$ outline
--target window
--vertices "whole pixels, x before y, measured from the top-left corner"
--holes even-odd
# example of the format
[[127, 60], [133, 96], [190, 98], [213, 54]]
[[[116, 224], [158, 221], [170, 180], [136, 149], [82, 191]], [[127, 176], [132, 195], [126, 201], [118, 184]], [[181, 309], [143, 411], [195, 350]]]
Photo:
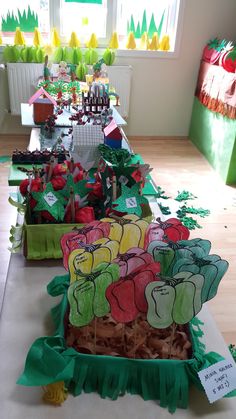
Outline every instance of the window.
[[42, 34], [45, 43], [48, 43], [50, 32], [52, 27], [57, 27], [63, 44], [67, 43], [70, 37], [72, 31], [75, 31], [83, 46], [90, 36], [94, 31], [98, 39], [100, 47], [107, 47], [113, 31], [117, 31], [119, 38], [119, 49], [126, 49], [127, 39], [129, 32], [133, 32], [135, 37], [136, 48], [140, 49], [142, 34], [147, 33], [150, 41], [154, 33], [157, 32], [160, 41], [164, 35], [168, 35], [170, 40], [170, 47], [169, 51], [174, 51], [176, 46], [176, 37], [180, 5], [185, 0], [27, 0], [9, 0], [5, 2], [1, 1], [0, 12], [0, 27], [2, 31], [3, 39], [3, 43], [12, 42], [16, 27], [19, 27], [24, 32], [27, 44], [31, 44], [32, 33], [37, 26]]
[[32, 40], [33, 34], [35, 27], [38, 27], [42, 35], [47, 43], [49, 36], [50, 32], [49, 11], [49, 0], [36, 0], [32, 1], [28, 0], [6, 0], [5, 2], [1, 1], [0, 10], [0, 28], [2, 32], [3, 40], [4, 43], [12, 43], [14, 36], [15, 31], [18, 26], [23, 31], [25, 36], [26, 42]]

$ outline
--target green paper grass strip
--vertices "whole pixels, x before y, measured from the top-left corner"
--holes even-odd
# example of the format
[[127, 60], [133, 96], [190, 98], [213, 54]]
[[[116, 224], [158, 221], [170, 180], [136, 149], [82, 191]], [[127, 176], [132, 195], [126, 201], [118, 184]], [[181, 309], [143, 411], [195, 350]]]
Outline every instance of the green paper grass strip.
[[171, 197], [169, 197], [163, 194], [165, 194], [165, 191], [163, 190], [162, 189], [159, 185], [157, 188], [157, 196], [155, 197], [164, 199], [168, 199]]
[[[31, 347], [27, 356], [24, 371], [16, 383], [27, 386], [43, 386], [63, 380], [67, 389], [75, 395], [83, 393], [98, 392], [103, 398], [108, 397], [114, 400], [126, 392], [132, 394], [138, 394], [145, 400], [160, 400], [160, 407], [167, 407], [170, 412], [174, 413], [177, 407], [187, 408], [188, 404], [189, 386], [192, 381], [198, 388], [202, 389], [197, 373], [201, 370], [224, 358], [213, 351], [205, 355], [204, 346], [199, 340], [203, 333], [200, 326], [203, 324], [195, 317], [190, 324], [190, 332], [193, 345], [193, 352], [192, 359], [184, 361], [172, 360], [153, 360], [131, 359], [107, 356], [79, 354], [72, 348], [67, 348], [64, 336], [64, 319], [67, 309], [67, 290], [69, 286], [69, 275], [55, 277], [48, 285], [48, 293], [53, 296], [63, 295], [60, 304], [53, 308], [51, 313], [55, 326], [55, 335], [50, 337], [42, 337], [36, 340]], [[236, 391], [229, 395], [236, 395]]]
[[191, 217], [183, 216], [185, 217], [180, 217], [178, 216], [178, 212], [177, 210], [177, 215], [180, 220], [184, 226], [188, 228], [189, 230], [193, 230], [197, 228], [202, 228], [202, 226], [198, 224], [198, 222], [194, 219]]

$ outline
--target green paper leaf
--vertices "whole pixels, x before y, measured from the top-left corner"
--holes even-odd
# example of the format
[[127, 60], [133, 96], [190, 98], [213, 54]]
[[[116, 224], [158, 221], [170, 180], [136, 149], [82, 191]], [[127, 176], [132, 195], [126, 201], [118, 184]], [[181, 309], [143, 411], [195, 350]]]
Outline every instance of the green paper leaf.
[[91, 189], [86, 186], [88, 182], [87, 180], [82, 180], [75, 183], [72, 175], [70, 174], [67, 179], [67, 182], [65, 186], [60, 192], [63, 196], [69, 199], [71, 191], [72, 189], [75, 195], [79, 195], [82, 199], [83, 198], [89, 193], [90, 190]]
[[140, 187], [139, 183], [137, 183], [130, 188], [124, 185], [121, 185], [121, 195], [117, 200], [113, 202], [114, 209], [121, 212], [125, 212], [131, 214], [135, 214], [139, 216], [143, 215], [142, 214], [142, 211], [141, 204], [148, 204], [148, 200], [144, 197], [140, 195], [139, 194]]
[[191, 200], [196, 198], [198, 198], [191, 193], [191, 192], [184, 190], [181, 192], [178, 191], [178, 194], [176, 198], [175, 199], [175, 200], [180, 202], [182, 201]]
[[64, 199], [59, 192], [55, 191], [54, 190], [52, 185], [49, 181], [46, 186], [45, 190], [41, 192], [32, 192], [32, 197], [37, 201], [37, 205], [34, 207], [33, 211], [48, 211], [55, 219], [59, 221], [63, 221], [64, 217], [65, 210], [64, 206], [66, 203]]

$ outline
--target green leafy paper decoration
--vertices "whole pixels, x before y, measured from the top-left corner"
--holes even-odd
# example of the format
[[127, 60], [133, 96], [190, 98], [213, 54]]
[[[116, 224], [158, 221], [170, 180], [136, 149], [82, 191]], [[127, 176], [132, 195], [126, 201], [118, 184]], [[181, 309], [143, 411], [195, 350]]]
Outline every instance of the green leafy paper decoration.
[[178, 191], [178, 194], [176, 198], [175, 199], [175, 200], [180, 202], [182, 201], [191, 200], [196, 198], [198, 198], [191, 193], [191, 192], [184, 190], [181, 192]]
[[35, 12], [31, 11], [31, 9], [29, 5], [28, 7], [27, 14], [25, 9], [22, 14], [18, 8], [16, 12], [11, 11], [13, 12], [8, 11], [6, 18], [2, 18], [2, 31], [5, 32], [14, 32], [16, 29], [16, 27], [20, 27], [22, 31], [27, 32], [34, 32], [35, 27], [38, 27], [38, 16]]
[[135, 214], [139, 216], [143, 215], [142, 214], [142, 210], [141, 205], [144, 204], [148, 204], [148, 200], [144, 197], [140, 195], [139, 194], [140, 187], [139, 183], [138, 183], [129, 188], [124, 185], [121, 185], [121, 195], [117, 200], [113, 202], [114, 208], [115, 210], [131, 214]]
[[86, 186], [88, 182], [87, 180], [83, 180], [76, 182], [75, 183], [72, 175], [69, 175], [67, 179], [67, 182], [64, 188], [60, 191], [63, 196], [69, 199], [71, 191], [72, 189], [75, 195], [79, 195], [82, 198], [86, 196], [89, 193], [90, 189]]
[[41, 192], [32, 192], [32, 194], [33, 198], [37, 201], [37, 205], [34, 207], [33, 211], [47, 211], [58, 221], [63, 221], [64, 217], [65, 210], [64, 205], [65, 205], [65, 201], [64, 199], [59, 192], [54, 191], [53, 187], [51, 183], [47, 183], [46, 188]]
[[168, 206], [164, 206], [160, 203], [158, 203], [158, 205], [163, 215], [167, 215], [171, 214], [170, 208]]

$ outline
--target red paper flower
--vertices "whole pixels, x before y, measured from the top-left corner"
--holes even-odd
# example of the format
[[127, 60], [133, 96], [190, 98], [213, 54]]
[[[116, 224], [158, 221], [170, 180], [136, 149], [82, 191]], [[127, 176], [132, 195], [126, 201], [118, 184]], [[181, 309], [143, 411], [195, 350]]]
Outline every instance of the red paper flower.
[[[90, 223], [90, 222], [95, 220], [95, 216], [93, 207], [85, 206], [87, 207], [79, 208], [78, 202], [75, 202], [75, 218], [74, 222], [77, 223]], [[65, 217], [64, 219], [66, 223], [70, 223], [72, 222], [71, 205], [68, 205], [66, 210]]]
[[76, 183], [84, 179], [84, 175], [83, 170], [78, 170], [76, 175], [74, 176], [73, 177], [74, 182]]
[[103, 195], [102, 185], [101, 182], [96, 182], [94, 183], [88, 183], [88, 187], [92, 187], [92, 191], [90, 193], [89, 192], [88, 199], [91, 200], [95, 197], [95, 198], [102, 199]]
[[106, 297], [110, 304], [112, 318], [118, 322], [125, 323], [131, 322], [138, 316], [139, 312], [146, 313], [148, 308], [145, 296], [145, 288], [150, 282], [158, 280], [157, 274], [160, 272], [160, 263], [154, 263], [152, 264], [147, 264], [140, 267], [124, 278], [110, 285], [106, 291]]
[[52, 175], [54, 176], [63, 175], [67, 174], [67, 165], [65, 164], [58, 164], [53, 168], [53, 172]]
[[66, 184], [66, 179], [61, 176], [54, 176], [51, 180], [52, 185], [54, 190], [56, 191], [60, 190], [64, 188]]

